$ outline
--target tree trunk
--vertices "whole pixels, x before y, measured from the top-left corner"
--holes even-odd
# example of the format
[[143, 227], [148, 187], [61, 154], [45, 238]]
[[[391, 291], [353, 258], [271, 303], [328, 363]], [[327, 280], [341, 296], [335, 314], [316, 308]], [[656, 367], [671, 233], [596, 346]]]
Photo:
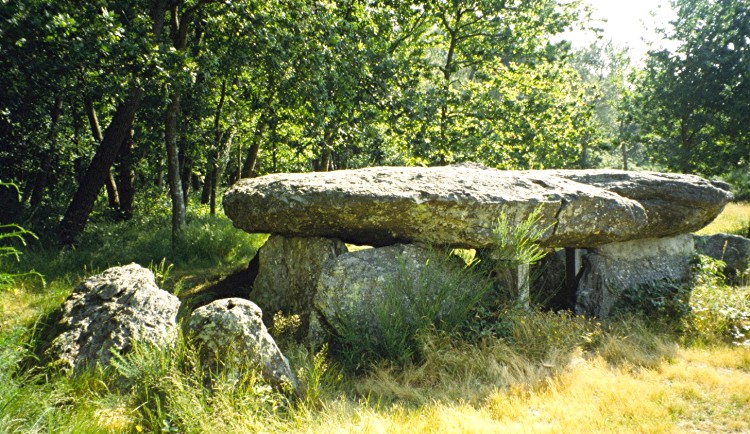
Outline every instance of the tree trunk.
[[[101, 143], [103, 139], [100, 126], [92, 100], [90, 96], [86, 95], [84, 98], [84, 105], [89, 122], [92, 134], [97, 143]], [[111, 169], [105, 182], [109, 207], [116, 212], [119, 212], [120, 206], [120, 201], [118, 192], [113, 175], [112, 176]]]
[[192, 158], [188, 157], [185, 151], [186, 146], [184, 140], [183, 140], [178, 148], [179, 149], [180, 175], [182, 185], [183, 199], [186, 209], [189, 204], [189, 195], [191, 187], [191, 179], [193, 163]]
[[171, 97], [171, 101], [167, 109], [165, 125], [165, 138], [167, 154], [167, 175], [170, 192], [170, 196], [172, 203], [172, 241], [173, 247], [177, 243], [186, 223], [186, 211], [182, 186], [182, 180], [180, 175], [179, 152], [177, 140], [177, 122], [180, 104], [180, 94], [179, 90], [175, 90]]
[[318, 171], [325, 172], [329, 171], [332, 155], [331, 149], [327, 147], [322, 151], [320, 166], [318, 170]]
[[133, 208], [135, 191], [134, 184], [135, 173], [133, 168], [132, 153], [134, 131], [131, 129], [121, 146], [118, 158], [117, 167], [117, 180], [120, 202], [120, 207], [119, 218], [123, 220], [130, 220], [133, 215]]
[[335, 129], [329, 125], [329, 127], [325, 129], [324, 134], [321, 153], [320, 158], [320, 163], [317, 171], [326, 172], [330, 170], [331, 163], [332, 157], [332, 145], [336, 137]]
[[213, 177], [213, 173], [215, 170], [213, 163], [209, 161], [206, 168], [206, 172], [201, 192], [201, 196], [200, 203], [203, 205], [209, 204], [211, 191], [211, 185]]
[[267, 118], [264, 112], [258, 121], [254, 134], [252, 143], [249, 149], [241, 171], [240, 178], [249, 178], [254, 176], [255, 170], [257, 163], [260, 144], [264, 133], [268, 125]]
[[101, 188], [105, 183], [123, 142], [130, 133], [135, 115], [144, 93], [140, 88], [132, 87], [126, 100], [119, 105], [109, 125], [105, 131], [100, 145], [85, 174], [83, 179], [70, 204], [58, 228], [58, 234], [62, 243], [68, 245], [75, 243], [85, 227], [86, 222]]
[[210, 201], [210, 214], [215, 216], [216, 210], [216, 201], [217, 191], [220, 184], [228, 156], [232, 143], [234, 133], [228, 130], [225, 135], [224, 144], [223, 148], [220, 153], [217, 163], [212, 171], [212, 176], [209, 203]]
[[[85, 227], [86, 222], [101, 188], [106, 181], [109, 171], [117, 156], [124, 140], [131, 132], [134, 118], [143, 96], [143, 91], [140, 87], [132, 85], [128, 95], [124, 102], [119, 105], [104, 134], [96, 153], [57, 230], [59, 236], [62, 243], [68, 245], [75, 243]], [[163, 30], [164, 16], [168, 0], [155, 0], [151, 12], [154, 41], [158, 41]]]

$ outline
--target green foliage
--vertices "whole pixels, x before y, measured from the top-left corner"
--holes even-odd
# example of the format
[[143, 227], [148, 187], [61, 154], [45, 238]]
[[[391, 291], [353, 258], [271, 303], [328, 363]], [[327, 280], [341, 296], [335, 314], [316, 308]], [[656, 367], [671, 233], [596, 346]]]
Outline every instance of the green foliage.
[[[38, 238], [34, 233], [16, 224], [0, 224], [0, 264], [3, 268], [0, 272], [0, 289], [10, 286], [18, 279], [28, 276], [33, 276], [39, 278], [43, 287], [46, 283], [41, 274], [33, 270], [24, 272], [11, 272], [5, 271], [4, 262], [8, 256], [14, 258], [16, 262], [20, 261], [21, 252], [13, 243], [14, 241], [26, 247], [26, 236], [37, 240]], [[15, 188], [20, 200], [20, 193], [17, 186], [11, 183], [0, 182], [0, 188], [7, 187]]]
[[654, 283], [627, 288], [621, 292], [620, 296], [610, 312], [613, 317], [635, 315], [650, 320], [675, 326], [679, 326], [682, 320], [690, 314], [690, 306], [691, 288], [687, 284], [668, 281], [659, 281]]
[[698, 254], [693, 270], [691, 282], [687, 284], [677, 284], [669, 282], [658, 282], [652, 285], [644, 285], [624, 290], [611, 312], [613, 318], [637, 318], [653, 326], [664, 328], [682, 336], [687, 343], [709, 344], [722, 342], [745, 346], [750, 345], [750, 292], [746, 286], [729, 287], [723, 274], [724, 262]]
[[747, 285], [735, 287], [729, 287], [726, 283], [722, 270], [725, 264], [721, 261], [700, 255], [695, 266], [695, 285], [690, 300], [691, 314], [686, 318], [687, 340], [703, 344], [709, 344], [719, 342], [731, 343], [735, 345], [750, 346], [750, 289]]
[[750, 167], [748, 167], [749, 162], [744, 160], [744, 164], [739, 164], [738, 167], [734, 168], [723, 175], [723, 179], [731, 185], [731, 188], [736, 200], [746, 201], [750, 200]]
[[387, 360], [398, 366], [408, 365], [421, 356], [418, 352], [420, 335], [431, 330], [452, 331], [461, 326], [472, 313], [472, 309], [488, 292], [491, 285], [476, 267], [476, 263], [466, 264], [458, 258], [433, 253], [427, 263], [415, 275], [404, 267], [394, 278], [385, 284], [382, 301], [371, 307], [379, 330], [374, 331], [345, 319], [341, 334], [337, 339], [336, 357], [347, 371], [354, 372], [370, 368], [379, 361]]
[[493, 230], [494, 246], [488, 249], [480, 250], [477, 254], [485, 261], [481, 265], [494, 279], [497, 287], [494, 309], [505, 310], [507, 302], [516, 305], [528, 305], [531, 294], [518, 292], [529, 282], [531, 276], [522, 274], [519, 267], [532, 265], [542, 259], [548, 253], [538, 244], [550, 227], [544, 227], [540, 225], [542, 207], [540, 205], [521, 221], [517, 221], [502, 213], [498, 219]]
[[209, 421], [206, 416], [212, 412], [216, 419], [211, 422], [226, 426], [232, 423], [231, 411], [237, 411], [244, 415], [254, 414], [259, 418], [277, 411], [286, 401], [282, 396], [274, 392], [269, 385], [262, 381], [259, 371], [250, 366], [225, 366], [223, 370], [211, 371], [202, 364], [197, 352], [181, 337], [173, 348], [161, 348], [149, 345], [136, 345], [127, 355], [115, 357], [112, 363], [112, 379], [117, 379], [117, 386], [135, 405], [138, 410], [138, 423], [146, 432], [193, 432], [207, 430]]
[[743, 0], [735, 1], [679, 0], [674, 3], [678, 16], [668, 37], [678, 47], [672, 51], [666, 50], [650, 53], [644, 71], [637, 79], [636, 102], [628, 110], [636, 114], [636, 121], [642, 129], [641, 139], [649, 146], [651, 155], [657, 162], [674, 171], [712, 175], [719, 175], [747, 167], [748, 143], [750, 119], [744, 102], [750, 97], [750, 76], [747, 71], [750, 64], [750, 2]]
[[516, 267], [523, 264], [531, 265], [542, 259], [547, 253], [538, 243], [551, 226], [543, 227], [539, 224], [541, 218], [542, 206], [534, 209], [526, 218], [519, 222], [514, 221], [502, 211], [493, 230], [495, 245], [488, 254], [490, 258], [510, 267]]
[[222, 215], [211, 215], [206, 206], [193, 207], [188, 212], [188, 222], [184, 232], [184, 236], [179, 245], [173, 247], [171, 242], [170, 221], [166, 202], [155, 202], [148, 205], [150, 212], [136, 214], [133, 219], [125, 222], [95, 221], [88, 226], [77, 246], [58, 252], [37, 246], [29, 251], [22, 259], [21, 265], [40, 270], [47, 276], [63, 276], [71, 273], [77, 275], [87, 270], [102, 270], [112, 266], [136, 262], [145, 266], [151, 264], [158, 277], [164, 282], [172, 270], [172, 264], [178, 269], [224, 266], [249, 261], [265, 239], [265, 235], [250, 235], [233, 227], [231, 221]]

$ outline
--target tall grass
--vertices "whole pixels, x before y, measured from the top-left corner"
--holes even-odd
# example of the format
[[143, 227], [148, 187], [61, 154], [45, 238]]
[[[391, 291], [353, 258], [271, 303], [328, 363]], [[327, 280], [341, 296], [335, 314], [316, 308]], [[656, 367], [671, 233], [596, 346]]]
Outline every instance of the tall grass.
[[473, 307], [482, 300], [491, 287], [491, 282], [478, 271], [475, 263], [465, 264], [461, 259], [442, 252], [430, 251], [428, 259], [418, 272], [403, 264], [397, 273], [382, 285], [382, 296], [377, 296], [373, 305], [366, 307], [374, 312], [374, 321], [370, 324], [363, 324], [357, 317], [343, 314], [337, 318], [336, 352], [343, 367], [350, 372], [366, 370], [383, 359], [402, 365], [408, 364], [421, 357], [418, 344], [421, 335], [431, 330], [452, 331], [458, 328], [471, 316]]

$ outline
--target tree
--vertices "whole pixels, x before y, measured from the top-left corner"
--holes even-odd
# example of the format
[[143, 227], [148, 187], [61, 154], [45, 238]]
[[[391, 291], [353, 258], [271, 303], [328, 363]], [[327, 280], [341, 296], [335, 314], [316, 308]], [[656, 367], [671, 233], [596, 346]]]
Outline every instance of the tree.
[[[431, 20], [425, 26], [419, 42], [424, 46], [426, 61], [419, 64], [419, 80], [416, 92], [404, 89], [404, 95], [413, 94], [414, 101], [408, 121], [402, 128], [409, 136], [406, 140], [418, 163], [442, 164], [455, 161], [473, 160], [504, 168], [566, 166], [575, 163], [582, 131], [576, 127], [583, 124], [579, 118], [588, 116], [586, 107], [582, 103], [582, 94], [574, 89], [573, 84], [577, 79], [565, 65], [568, 46], [563, 42], [553, 42], [553, 36], [561, 32], [577, 19], [577, 2], [559, 4], [555, 1], [527, 2], [457, 0], [429, 2], [423, 6]], [[545, 122], [556, 122], [569, 127], [557, 129]]]
[[750, 0], [679, 0], [672, 3], [679, 14], [668, 37], [678, 45], [674, 51], [664, 50], [649, 53], [645, 69], [637, 84], [638, 121], [655, 160], [666, 168], [682, 172], [715, 175], [725, 174], [734, 168], [748, 169], [750, 150], [750, 110], [747, 103], [750, 99]]
[[[131, 132], [134, 119], [144, 93], [139, 81], [143, 79], [145, 73], [141, 70], [137, 70], [130, 76], [129, 90], [117, 109], [104, 133], [102, 140], [58, 228], [58, 234], [63, 244], [73, 244], [82, 232], [95, 201], [102, 187], [110, 177], [110, 170], [119, 153], [121, 145], [125, 143]], [[158, 40], [163, 29], [166, 0], [156, 0], [151, 11], [150, 20], [143, 20], [151, 23], [150, 30], [153, 39]], [[88, 18], [102, 16], [106, 22], [133, 22], [123, 14], [116, 18], [103, 7], [98, 10], [94, 9], [78, 8], [79, 20], [84, 21]], [[123, 45], [115, 48], [138, 53], [143, 47], [133, 43], [146, 36], [146, 28], [131, 29], [140, 34], [141, 38], [131, 35], [132, 39], [123, 39]], [[121, 28], [112, 26], [110, 32], [120, 32]], [[86, 4], [90, 7], [95, 7], [100, 5]], [[119, 60], [128, 59], [127, 55]], [[120, 38], [113, 38], [118, 43]]]
[[603, 44], [597, 41], [588, 46], [576, 51], [571, 60], [573, 66], [580, 75], [586, 90], [585, 100], [587, 105], [592, 106], [592, 135], [583, 144], [580, 167], [595, 167], [601, 158], [606, 156], [607, 151], [612, 152], [616, 158], [622, 160], [622, 168], [628, 171], [628, 161], [633, 144], [632, 139], [634, 127], [630, 98], [631, 92], [629, 79], [632, 69], [627, 49], [615, 45], [611, 40]]

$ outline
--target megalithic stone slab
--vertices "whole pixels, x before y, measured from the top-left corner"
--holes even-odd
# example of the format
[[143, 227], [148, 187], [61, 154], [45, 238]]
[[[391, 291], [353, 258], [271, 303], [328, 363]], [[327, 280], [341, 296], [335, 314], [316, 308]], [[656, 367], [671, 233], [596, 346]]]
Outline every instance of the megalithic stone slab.
[[604, 189], [640, 203], [644, 208], [648, 217], [648, 224], [641, 230], [639, 238], [663, 237], [692, 232], [702, 228], [711, 222], [721, 212], [728, 201], [732, 199], [729, 185], [723, 182], [710, 181], [694, 175], [666, 173], [621, 171], [617, 170], [563, 170], [554, 172], [557, 176]]
[[[248, 232], [272, 233], [287, 236], [316, 236], [337, 238], [350, 243], [380, 246], [403, 242], [418, 242], [456, 247], [479, 248], [491, 247], [498, 242], [491, 232], [502, 212], [513, 222], [522, 222], [535, 208], [540, 208], [540, 226], [548, 228], [542, 240], [543, 245], [559, 247], [588, 247], [639, 238], [660, 236], [652, 231], [647, 235], [640, 235], [649, 224], [647, 210], [639, 201], [595, 185], [591, 185], [572, 179], [570, 171], [561, 176], [560, 171], [503, 171], [469, 164], [438, 167], [374, 167], [365, 169], [295, 174], [276, 174], [239, 181], [224, 196], [224, 210], [236, 226]], [[725, 191], [707, 182], [699, 185], [722, 198], [728, 197]]]

